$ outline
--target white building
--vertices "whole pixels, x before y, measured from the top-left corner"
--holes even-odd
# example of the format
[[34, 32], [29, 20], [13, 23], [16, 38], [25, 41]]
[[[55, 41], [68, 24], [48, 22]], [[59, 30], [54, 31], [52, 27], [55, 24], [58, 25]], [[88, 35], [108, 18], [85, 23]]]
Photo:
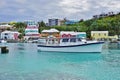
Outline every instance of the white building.
[[0, 29], [3, 29], [12, 28], [13, 26], [6, 24], [0, 24]]
[[60, 26], [61, 22], [61, 20], [59, 19], [49, 19], [48, 22], [49, 26]]
[[5, 31], [1, 33], [1, 39], [12, 40], [10, 39], [14, 40], [17, 40], [20, 33], [19, 32], [11, 31]]

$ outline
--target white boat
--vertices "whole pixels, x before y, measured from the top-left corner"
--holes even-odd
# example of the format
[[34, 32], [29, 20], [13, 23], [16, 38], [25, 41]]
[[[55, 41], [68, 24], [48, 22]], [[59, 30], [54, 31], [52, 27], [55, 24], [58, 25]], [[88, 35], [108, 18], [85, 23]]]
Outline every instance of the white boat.
[[101, 52], [102, 50], [102, 46], [104, 42], [102, 41], [88, 41], [84, 39], [78, 38], [43, 38], [39, 39], [39, 44], [37, 45], [38, 49], [38, 51], [45, 51], [60, 52]]
[[7, 43], [7, 41], [5, 40], [0, 40], [0, 43]]

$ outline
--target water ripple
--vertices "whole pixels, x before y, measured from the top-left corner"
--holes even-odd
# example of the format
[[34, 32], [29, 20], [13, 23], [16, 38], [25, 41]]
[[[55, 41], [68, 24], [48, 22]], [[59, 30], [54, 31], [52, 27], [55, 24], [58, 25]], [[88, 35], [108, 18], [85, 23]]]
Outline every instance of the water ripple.
[[8, 72], [0, 73], [0, 80], [87, 80], [85, 79], [80, 77], [65, 73], [52, 73], [54, 72], [51, 73], [50, 71], [46, 72], [34, 73], [36, 72], [32, 73], [22, 73], [15, 71], [17, 72]]

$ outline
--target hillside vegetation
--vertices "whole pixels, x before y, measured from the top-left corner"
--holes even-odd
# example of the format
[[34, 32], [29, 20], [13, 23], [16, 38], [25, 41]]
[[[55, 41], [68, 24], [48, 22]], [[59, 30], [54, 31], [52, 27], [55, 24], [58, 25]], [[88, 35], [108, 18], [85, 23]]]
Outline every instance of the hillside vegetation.
[[[90, 19], [85, 21], [81, 21], [77, 23], [71, 25], [67, 25], [63, 24], [62, 26], [51, 26], [53, 27], [46, 26], [44, 22], [43, 21], [39, 22], [38, 21], [39, 27], [39, 32], [40, 32], [44, 29], [56, 28], [57, 29], [60, 31], [76, 31], [85, 32], [87, 33], [87, 37], [90, 37], [90, 32], [93, 31], [109, 31], [109, 35], [120, 35], [120, 13], [118, 14], [116, 14], [109, 16], [98, 18]], [[24, 36], [24, 31], [26, 27], [25, 23], [19, 22], [14, 24], [15, 29], [22, 33]]]
[[109, 16], [95, 19], [92, 19], [76, 23], [77, 24], [67, 25], [60, 26], [46, 27], [40, 27], [40, 28], [39, 32], [40, 31], [44, 29], [55, 28], [61, 31], [74, 31], [87, 32], [87, 36], [90, 37], [90, 32], [93, 31], [109, 31], [109, 35], [119, 35], [120, 33], [120, 14], [116, 14], [116, 15]]

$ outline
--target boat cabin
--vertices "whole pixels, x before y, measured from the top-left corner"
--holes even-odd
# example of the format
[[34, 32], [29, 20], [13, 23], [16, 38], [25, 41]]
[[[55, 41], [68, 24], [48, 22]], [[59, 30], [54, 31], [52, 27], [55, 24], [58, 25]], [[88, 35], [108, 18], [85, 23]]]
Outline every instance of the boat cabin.
[[52, 37], [48, 38], [41, 38], [38, 40], [39, 44], [44, 45], [54, 45], [52, 46], [57, 45], [73, 45], [82, 43], [86, 43], [86, 39], [84, 38], [57, 38]]
[[52, 29], [48, 30], [43, 30], [42, 33], [42, 37], [43, 38], [39, 39], [39, 43], [41, 44], [48, 45], [70, 45], [79, 44], [81, 42], [86, 42], [86, 38], [85, 40], [86, 36], [86, 33], [84, 32], [76, 32], [70, 31], [72, 32], [68, 31], [63, 31], [59, 32], [59, 31], [55, 29]]

